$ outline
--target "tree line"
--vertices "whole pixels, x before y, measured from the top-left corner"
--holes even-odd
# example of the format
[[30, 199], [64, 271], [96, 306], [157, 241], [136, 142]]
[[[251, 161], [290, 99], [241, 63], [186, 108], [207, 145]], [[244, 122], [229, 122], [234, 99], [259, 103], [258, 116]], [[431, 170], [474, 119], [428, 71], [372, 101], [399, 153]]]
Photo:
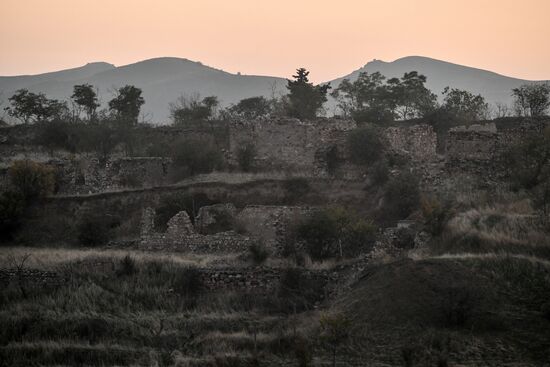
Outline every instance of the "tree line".
[[[378, 72], [370, 73], [362, 72], [354, 82], [346, 78], [330, 94], [336, 101], [338, 114], [346, 118], [351, 118], [358, 122], [383, 123], [388, 121], [417, 119], [438, 120], [444, 119], [465, 122], [487, 119], [491, 116], [490, 108], [484, 97], [465, 90], [447, 87], [442, 93], [442, 103], [438, 102], [438, 97], [426, 87], [427, 77], [415, 71], [405, 73], [401, 78], [387, 78]], [[202, 98], [198, 95], [182, 96], [168, 105], [174, 126], [217, 119], [221, 120], [234, 118], [251, 119], [272, 116], [287, 116], [304, 120], [313, 119], [324, 114], [324, 105], [332, 88], [329, 84], [315, 85], [309, 81], [309, 71], [299, 67], [291, 80], [287, 80], [287, 94], [269, 99], [262, 96], [246, 98], [224, 109], [220, 109], [220, 102], [215, 95]], [[62, 120], [96, 122], [102, 120], [115, 120], [131, 126], [137, 124], [141, 109], [145, 102], [140, 88], [130, 85], [115, 89], [113, 98], [108, 101], [108, 109], [99, 111], [100, 104], [97, 90], [90, 84], [75, 85], [69, 101], [52, 100], [42, 93], [35, 93], [25, 89], [20, 89], [8, 99], [10, 105], [4, 109], [7, 114], [26, 124], [42, 121]], [[546, 83], [524, 84], [511, 91], [514, 101], [513, 107], [497, 104], [492, 112], [495, 117], [519, 116], [524, 117], [538, 117], [546, 115], [550, 106], [550, 85]]]

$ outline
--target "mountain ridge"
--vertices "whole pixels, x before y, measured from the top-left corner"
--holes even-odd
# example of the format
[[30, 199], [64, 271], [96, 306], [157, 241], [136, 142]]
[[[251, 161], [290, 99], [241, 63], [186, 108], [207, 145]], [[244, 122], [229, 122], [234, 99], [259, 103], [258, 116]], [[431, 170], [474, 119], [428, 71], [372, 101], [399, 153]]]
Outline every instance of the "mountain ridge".
[[[72, 88], [75, 84], [90, 83], [98, 89], [104, 107], [114, 88], [129, 84], [142, 88], [146, 103], [143, 107], [144, 115], [157, 123], [167, 122], [169, 118], [168, 105], [182, 95], [218, 96], [222, 106], [227, 106], [244, 98], [259, 96], [269, 97], [286, 93], [286, 78], [260, 75], [235, 74], [185, 58], [171, 57], [158, 57], [118, 66], [103, 61], [90, 63], [78, 67], [32, 75], [8, 76], [0, 76], [0, 90], [3, 94], [4, 106], [8, 96], [13, 94], [17, 89], [25, 88], [35, 92], [43, 92], [51, 98], [66, 100], [72, 93]], [[440, 96], [443, 89], [447, 86], [467, 90], [476, 94], [482, 94], [490, 104], [503, 103], [508, 105], [512, 103], [511, 90], [524, 83], [542, 82], [511, 77], [486, 70], [422, 56], [407, 56], [388, 62], [375, 59], [348, 74], [320, 84], [330, 83], [334, 89], [344, 79], [355, 80], [361, 72], [379, 72], [388, 78], [400, 77], [406, 72], [417, 71], [427, 77], [427, 87]], [[336, 101], [330, 97], [325, 107], [329, 114], [336, 113]]]

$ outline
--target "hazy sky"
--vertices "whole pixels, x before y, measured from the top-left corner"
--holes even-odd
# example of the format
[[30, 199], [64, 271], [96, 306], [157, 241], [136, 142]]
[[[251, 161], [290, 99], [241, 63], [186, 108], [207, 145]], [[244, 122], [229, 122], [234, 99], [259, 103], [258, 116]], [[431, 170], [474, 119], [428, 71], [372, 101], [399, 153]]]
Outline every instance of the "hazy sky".
[[167, 56], [183, 57], [232, 72], [289, 77], [298, 66], [308, 67], [314, 81], [328, 80], [347, 74], [375, 58], [387, 61], [410, 55], [422, 55], [495, 71], [507, 75], [529, 79], [550, 79], [550, 0], [234, 0], [5, 0], [0, 0], [0, 75], [31, 74], [78, 66], [93, 61], [107, 61], [118, 66], [154, 57]]

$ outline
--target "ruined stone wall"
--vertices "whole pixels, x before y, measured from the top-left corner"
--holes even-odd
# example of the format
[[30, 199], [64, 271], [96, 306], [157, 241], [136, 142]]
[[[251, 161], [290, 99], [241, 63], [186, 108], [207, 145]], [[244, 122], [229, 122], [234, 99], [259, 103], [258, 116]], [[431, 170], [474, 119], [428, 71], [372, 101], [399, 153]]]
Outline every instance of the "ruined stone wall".
[[233, 165], [238, 165], [237, 156], [239, 148], [248, 143], [253, 143], [257, 151], [255, 165], [263, 170], [288, 171], [300, 172], [314, 176], [325, 176], [326, 172], [320, 159], [319, 150], [334, 145], [342, 145], [345, 140], [346, 132], [356, 127], [355, 122], [344, 120], [321, 120], [309, 122], [302, 122], [296, 119], [287, 119], [262, 120], [245, 123], [235, 123], [230, 126], [229, 133], [229, 148], [227, 154], [228, 161]]
[[398, 127], [389, 127], [383, 130], [385, 137], [389, 144], [389, 148], [392, 152], [408, 156], [416, 161], [431, 161], [437, 158], [436, 150], [437, 144], [437, 135], [431, 126], [423, 124], [419, 125]]

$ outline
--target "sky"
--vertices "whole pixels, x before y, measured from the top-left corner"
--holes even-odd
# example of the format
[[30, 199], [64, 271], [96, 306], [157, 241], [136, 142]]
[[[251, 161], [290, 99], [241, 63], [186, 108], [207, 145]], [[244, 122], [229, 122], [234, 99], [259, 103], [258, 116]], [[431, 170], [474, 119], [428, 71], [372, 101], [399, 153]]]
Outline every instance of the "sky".
[[84, 65], [89, 62], [104, 61], [118, 66], [156, 57], [171, 56], [185, 58], [234, 73], [290, 77], [297, 67], [306, 67], [311, 71], [310, 78], [316, 82], [330, 80], [347, 74], [374, 59], [389, 61], [412, 55], [425, 56], [493, 71], [506, 75], [531, 80], [550, 79], [550, 0], [234, 0], [0, 0], [0, 75], [34, 74]]

